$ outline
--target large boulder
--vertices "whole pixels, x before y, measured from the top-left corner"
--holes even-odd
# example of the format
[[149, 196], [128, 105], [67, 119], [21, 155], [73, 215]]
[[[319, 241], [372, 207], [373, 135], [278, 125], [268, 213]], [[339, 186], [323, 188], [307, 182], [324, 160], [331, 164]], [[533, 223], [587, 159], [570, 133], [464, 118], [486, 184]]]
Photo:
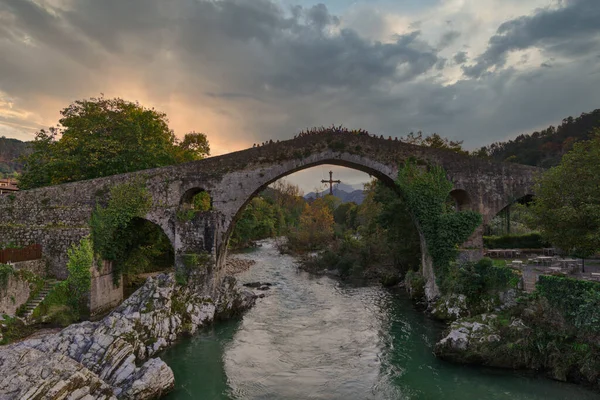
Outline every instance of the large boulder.
[[[155, 354], [171, 345], [183, 334], [192, 334], [218, 317], [222, 318], [240, 313], [254, 304], [255, 296], [245, 291], [240, 291], [233, 278], [225, 278], [215, 298], [204, 294], [192, 285], [183, 286], [176, 283], [173, 274], [164, 274], [147, 280], [145, 284], [105, 318], [97, 322], [84, 322], [70, 326], [58, 333], [0, 348], [0, 399], [14, 399], [27, 398], [27, 393], [36, 393], [36, 398], [57, 399], [69, 398], [104, 399], [112, 397], [127, 399], [142, 399], [157, 398], [174, 388], [174, 377], [172, 371], [160, 358], [152, 358]], [[38, 356], [41, 367], [48, 363], [52, 368], [31, 372], [21, 364], [15, 352], [22, 352], [32, 359]], [[69, 393], [82, 393], [81, 397], [62, 397], [54, 393], [66, 393], [55, 388], [66, 387]], [[80, 371], [81, 376], [72, 374], [72, 370]], [[42, 370], [48, 376], [42, 380]], [[12, 382], [22, 382], [18, 386]]]

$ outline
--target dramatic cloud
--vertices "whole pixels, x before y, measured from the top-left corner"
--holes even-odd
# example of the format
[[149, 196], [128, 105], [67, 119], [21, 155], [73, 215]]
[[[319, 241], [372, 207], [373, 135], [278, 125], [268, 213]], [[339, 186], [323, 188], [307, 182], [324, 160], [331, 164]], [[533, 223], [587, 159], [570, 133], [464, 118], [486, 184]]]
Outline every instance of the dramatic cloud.
[[507, 57], [510, 52], [536, 47], [551, 55], [574, 57], [596, 53], [600, 50], [600, 2], [596, 0], [566, 0], [564, 7], [556, 9], [543, 9], [530, 16], [524, 16], [502, 23], [498, 29], [496, 34], [490, 38], [487, 50], [477, 58], [477, 64], [462, 68], [468, 77], [479, 77], [491, 67], [504, 67], [507, 61]]
[[100, 95], [123, 97], [166, 112], [178, 136], [192, 130], [207, 132], [216, 155], [267, 140], [291, 138], [301, 128], [332, 123], [368, 129], [380, 135], [402, 136], [411, 131], [438, 132], [473, 148], [551, 124], [599, 107], [600, 61], [600, 0], [451, 0], [391, 2], [383, 0], [348, 2], [329, 0], [319, 4], [304, 0], [197, 0], [0, 0], [0, 134], [30, 140], [37, 129], [56, 124], [59, 110], [76, 99]]

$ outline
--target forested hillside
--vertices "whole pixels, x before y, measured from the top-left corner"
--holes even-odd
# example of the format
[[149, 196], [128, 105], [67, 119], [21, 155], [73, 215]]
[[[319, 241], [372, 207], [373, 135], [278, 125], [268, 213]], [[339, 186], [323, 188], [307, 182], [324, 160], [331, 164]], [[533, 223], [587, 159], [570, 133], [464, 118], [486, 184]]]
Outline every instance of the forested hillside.
[[0, 177], [7, 175], [11, 175], [12, 173], [21, 171], [22, 165], [16, 160], [27, 150], [27, 143], [16, 139], [0, 137]]
[[524, 164], [545, 167], [557, 166], [563, 155], [572, 149], [574, 143], [590, 139], [593, 133], [594, 128], [600, 129], [600, 108], [588, 113], [583, 113], [577, 118], [569, 117], [564, 119], [558, 127], [551, 126], [539, 132], [534, 132], [530, 134], [522, 134], [513, 140], [505, 142], [498, 142], [482, 148], [477, 154], [482, 155], [487, 155], [498, 161], [509, 161]]

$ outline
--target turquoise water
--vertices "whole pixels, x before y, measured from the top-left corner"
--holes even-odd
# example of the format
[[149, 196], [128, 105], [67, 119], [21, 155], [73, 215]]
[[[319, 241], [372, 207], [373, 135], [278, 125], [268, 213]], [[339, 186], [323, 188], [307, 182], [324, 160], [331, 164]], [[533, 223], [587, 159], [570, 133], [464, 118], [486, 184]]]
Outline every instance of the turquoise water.
[[279, 255], [270, 242], [265, 242], [262, 247], [252, 253], [239, 256], [257, 260], [257, 264], [237, 278], [242, 282], [259, 281], [272, 282], [274, 286], [242, 319], [218, 324], [164, 352], [161, 356], [175, 372], [176, 390], [165, 398], [210, 400], [225, 399], [422, 399], [566, 399], [599, 399], [600, 395], [578, 386], [553, 381], [525, 373], [456, 365], [438, 360], [432, 355], [432, 348], [443, 327], [414, 309], [412, 304], [402, 291], [392, 291], [376, 287], [355, 287], [343, 284], [327, 277], [316, 277], [297, 271], [292, 257]]

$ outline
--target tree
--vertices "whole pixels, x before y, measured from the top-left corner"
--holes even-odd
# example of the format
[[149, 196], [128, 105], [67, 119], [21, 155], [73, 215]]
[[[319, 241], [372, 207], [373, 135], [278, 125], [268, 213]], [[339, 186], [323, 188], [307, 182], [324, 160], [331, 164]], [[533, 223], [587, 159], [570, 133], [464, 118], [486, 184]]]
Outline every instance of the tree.
[[322, 198], [318, 198], [309, 205], [305, 205], [305, 208], [301, 215], [298, 227], [291, 230], [288, 236], [288, 243], [292, 249], [303, 251], [310, 250], [314, 250], [322, 248], [332, 241], [334, 232], [333, 228], [334, 224], [334, 218], [329, 203]]
[[191, 161], [204, 158], [210, 154], [210, 147], [206, 135], [203, 133], [190, 132], [184, 136], [184, 140], [179, 143], [179, 147], [181, 150], [181, 154], [178, 161], [181, 162], [187, 161]]
[[600, 162], [600, 130], [595, 128], [595, 134], [591, 140], [575, 143], [573, 150], [565, 155], [558, 166], [546, 171], [537, 182], [534, 189], [535, 197], [531, 207], [533, 223], [538, 227], [545, 238], [556, 246], [569, 253], [585, 258], [600, 251]]
[[205, 134], [189, 133], [180, 144], [170, 128], [165, 114], [119, 98], [109, 99], [102, 97], [76, 101], [61, 111], [62, 117], [59, 121], [59, 126], [38, 132], [32, 146], [32, 153], [23, 157], [24, 170], [20, 180], [20, 187], [26, 189], [105, 176], [174, 164], [201, 158], [208, 154], [209, 148]]

